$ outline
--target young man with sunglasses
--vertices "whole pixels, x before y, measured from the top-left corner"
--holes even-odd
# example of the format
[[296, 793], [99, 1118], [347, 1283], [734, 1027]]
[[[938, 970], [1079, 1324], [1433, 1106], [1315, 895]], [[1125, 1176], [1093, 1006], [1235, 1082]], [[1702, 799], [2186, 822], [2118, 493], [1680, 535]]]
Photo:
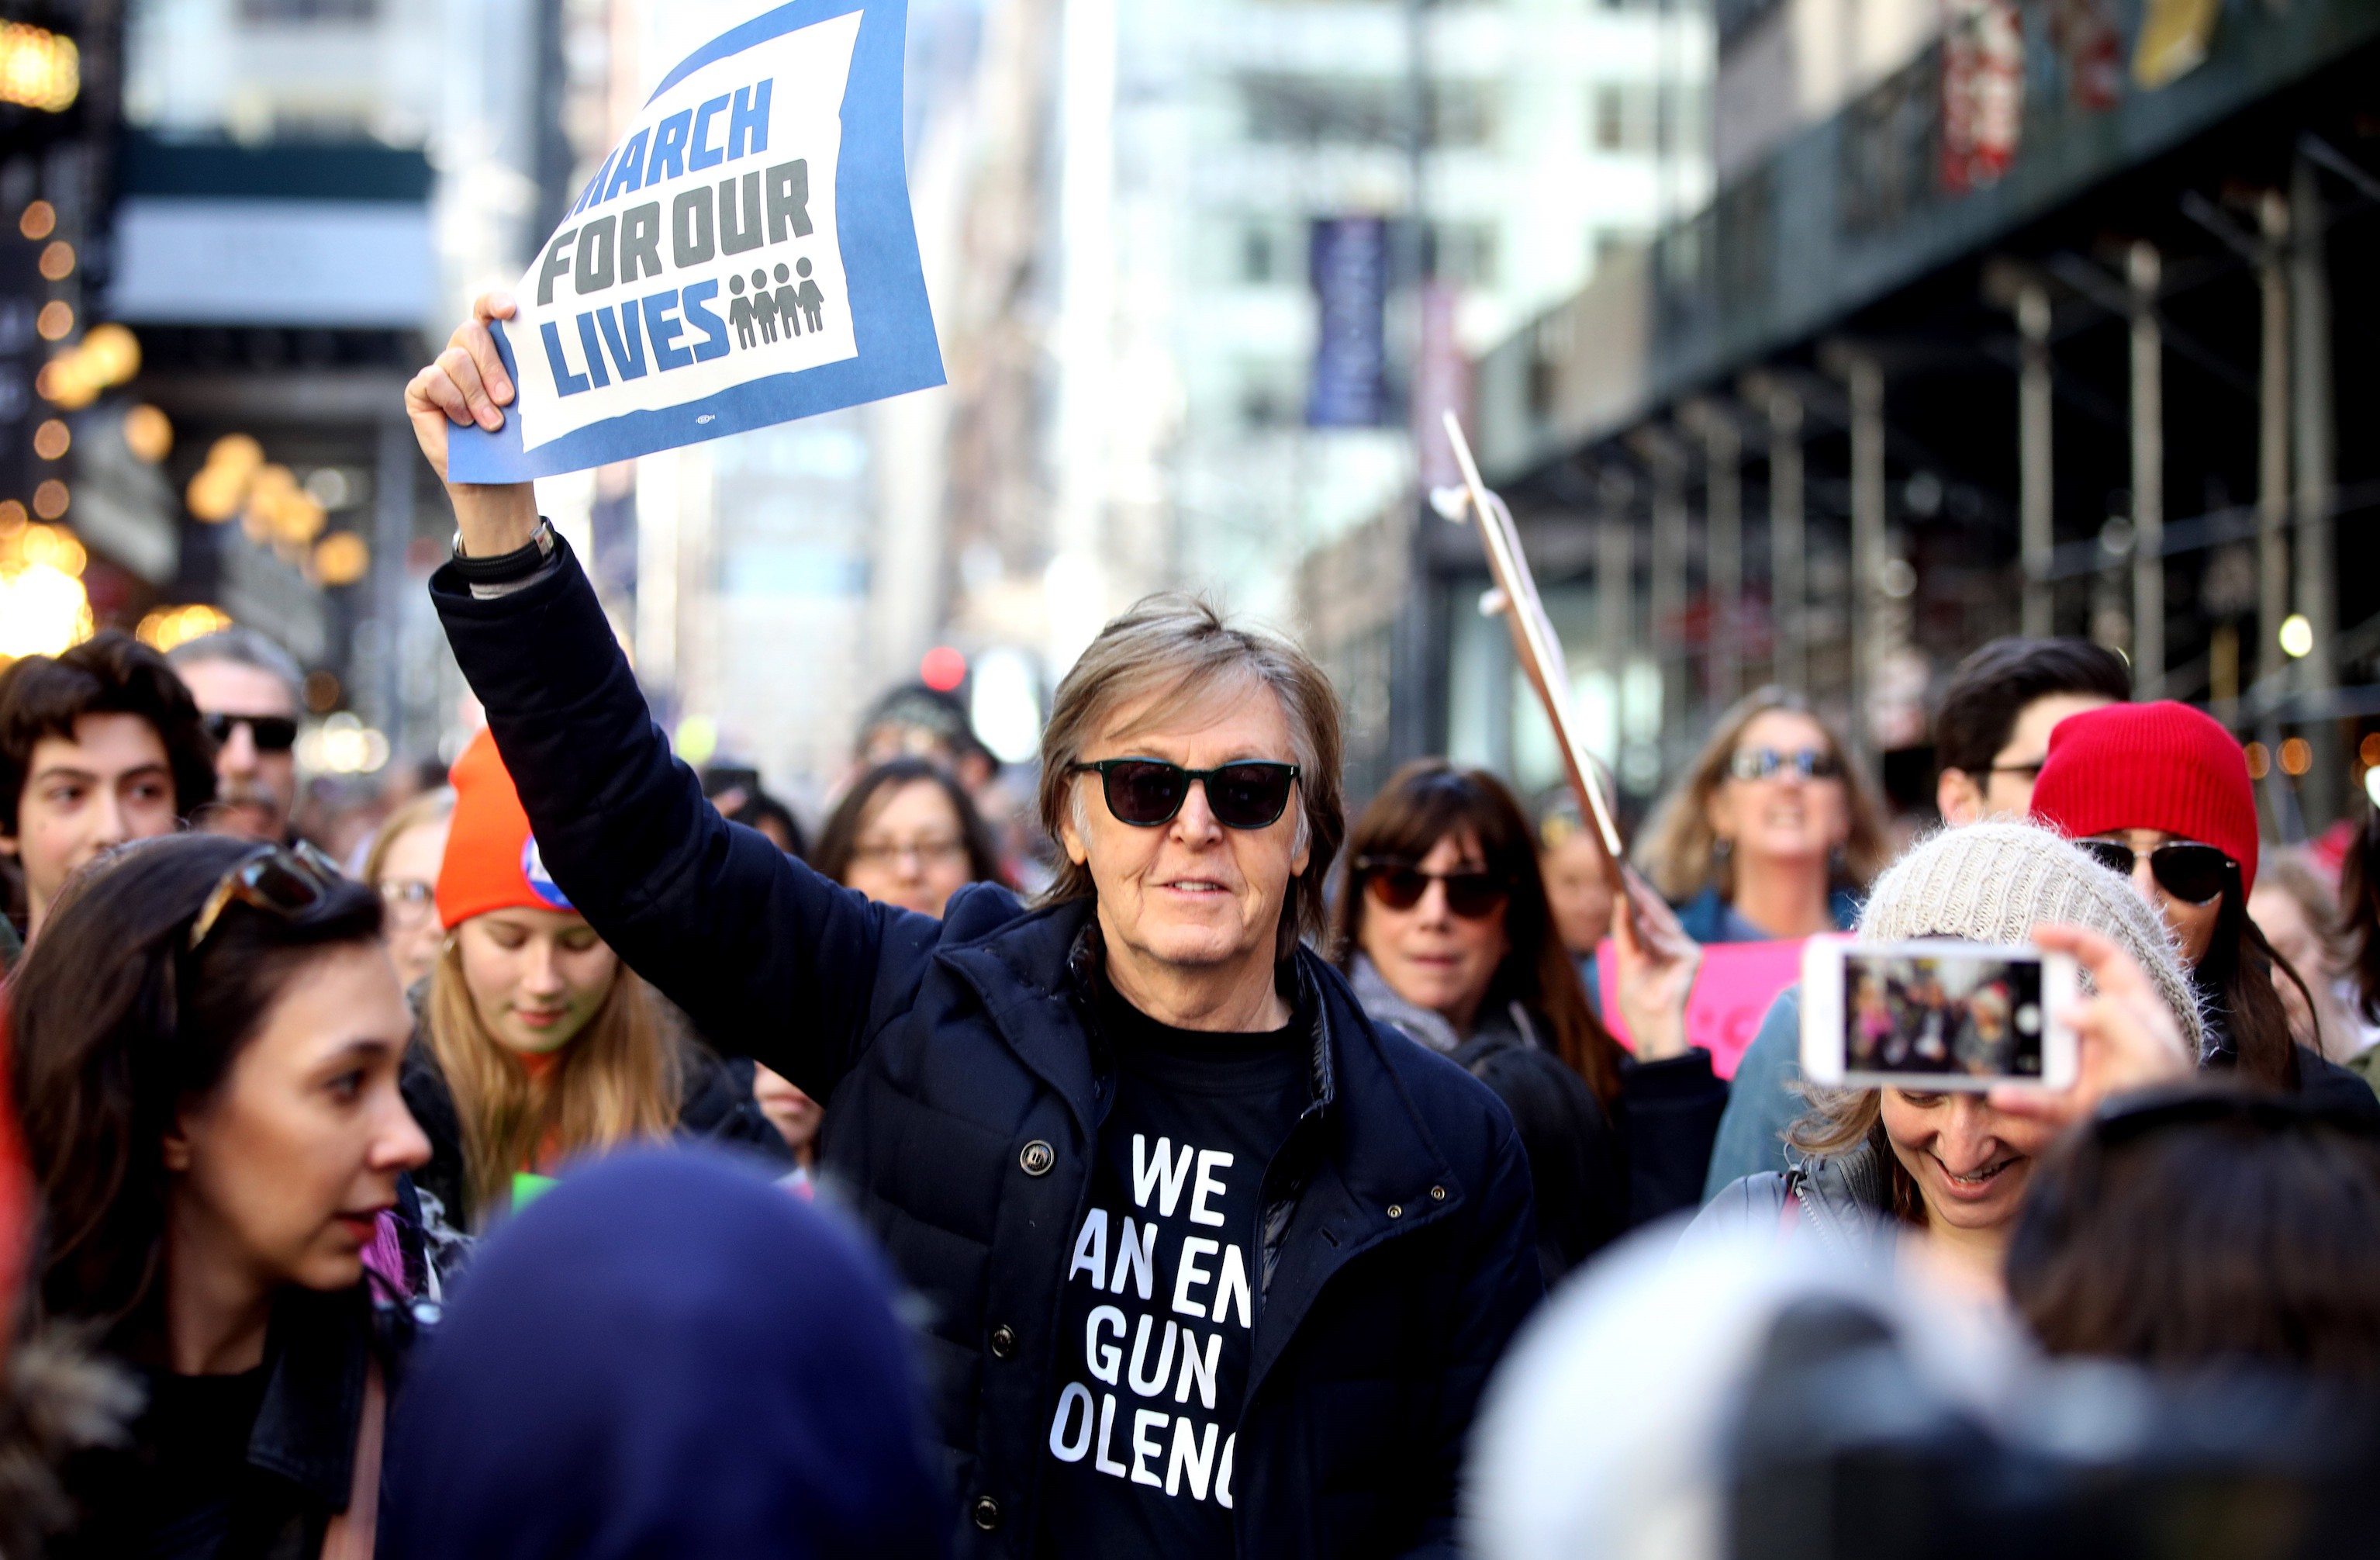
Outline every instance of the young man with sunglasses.
[[1, 944], [37, 932], [67, 879], [87, 861], [128, 841], [174, 833], [182, 819], [210, 802], [215, 788], [211, 750], [189, 692], [160, 654], [121, 632], [108, 631], [53, 657], [25, 656], [0, 674], [0, 858], [15, 870]]
[[303, 677], [295, 660], [271, 639], [247, 626], [233, 626], [175, 647], [168, 658], [192, 691], [216, 745], [217, 807], [199, 822], [208, 830], [280, 843], [289, 842], [297, 789], [295, 746]]
[[[834, 1103], [822, 1164], [922, 1297], [958, 1548], [972, 1556], [1366, 1556], [1452, 1552], [1463, 1447], [1481, 1388], [1512, 1333], [1539, 1296], [1527, 1167], [1505, 1110], [1460, 1067], [1369, 1023], [1340, 975], [1300, 942], [1323, 928], [1323, 884], [1342, 838], [1340, 713], [1326, 676], [1305, 655], [1183, 599], [1148, 602], [1106, 628], [1059, 687], [1043, 740], [1039, 810], [1064, 859], [1038, 909], [988, 884], [960, 890], [940, 922], [866, 901], [718, 817], [669, 752], [576, 559], [537, 515], [531, 489], [450, 484], [460, 547], [431, 588], [559, 885], [631, 965], [689, 1011], [699, 1028]], [[512, 392], [484, 323], [511, 310], [493, 298], [408, 388], [407, 408], [431, 463], [443, 473], [449, 425], [500, 426]]]

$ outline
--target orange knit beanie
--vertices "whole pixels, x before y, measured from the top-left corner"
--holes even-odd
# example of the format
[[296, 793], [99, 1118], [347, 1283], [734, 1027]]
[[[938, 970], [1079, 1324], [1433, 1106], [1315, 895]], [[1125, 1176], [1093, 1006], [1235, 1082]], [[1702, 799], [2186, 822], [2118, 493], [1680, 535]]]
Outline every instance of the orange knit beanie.
[[488, 730], [480, 729], [451, 769], [450, 779], [456, 798], [436, 889], [436, 900], [443, 925], [448, 929], [478, 915], [506, 908], [569, 911], [574, 908], [547, 873], [517, 792]]

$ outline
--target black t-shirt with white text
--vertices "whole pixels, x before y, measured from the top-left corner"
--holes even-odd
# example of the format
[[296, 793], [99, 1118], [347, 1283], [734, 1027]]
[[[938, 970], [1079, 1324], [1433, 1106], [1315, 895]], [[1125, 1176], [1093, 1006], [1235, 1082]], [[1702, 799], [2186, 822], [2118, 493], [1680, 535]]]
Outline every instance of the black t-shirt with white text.
[[1207, 1556], [1232, 1553], [1232, 1489], [1236, 1434], [1252, 1354], [1265, 1172], [1307, 1103], [1311, 1020], [1302, 1016], [1272, 1033], [1192, 1032], [1155, 1023], [1102, 985], [1099, 1017], [1117, 1056], [1117, 1098], [1100, 1130], [1087, 1212], [1072, 1245], [1061, 1312], [1060, 1393], [1050, 1432], [1040, 1552], [1050, 1560], [1085, 1560], [1119, 1555]]

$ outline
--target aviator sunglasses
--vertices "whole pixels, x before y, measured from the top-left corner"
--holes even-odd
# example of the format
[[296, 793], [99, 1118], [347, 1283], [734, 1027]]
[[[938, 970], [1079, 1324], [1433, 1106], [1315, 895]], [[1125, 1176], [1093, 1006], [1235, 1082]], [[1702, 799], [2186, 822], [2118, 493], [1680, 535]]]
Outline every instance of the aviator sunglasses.
[[313, 846], [302, 841], [292, 847], [263, 846], [234, 866], [219, 881], [193, 921], [188, 945], [195, 951], [216, 926], [224, 910], [236, 901], [289, 920], [299, 920], [328, 896], [342, 878], [334, 863]]
[[[2217, 847], [2198, 842], [2169, 842], [2147, 853], [2154, 879], [2166, 892], [2180, 901], [2201, 906], [2221, 894], [2237, 870], [2230, 858]], [[2138, 854], [2128, 845], [2120, 841], [2090, 838], [2075, 841], [2078, 846], [2107, 868], [2128, 878], [2133, 873]]]
[[1512, 885], [1504, 879], [1485, 871], [1468, 870], [1447, 873], [1426, 872], [1411, 860], [1394, 858], [1362, 857], [1353, 862], [1354, 871], [1364, 877], [1374, 898], [1385, 908], [1396, 911], [1411, 910], [1423, 899], [1432, 881], [1442, 884], [1448, 910], [1461, 919], [1477, 920], [1492, 915], [1509, 899]]
[[1269, 827], [1282, 817], [1300, 773], [1297, 764], [1249, 760], [1202, 770], [1190, 769], [1164, 761], [1144, 758], [1120, 758], [1069, 765], [1069, 774], [1096, 773], [1100, 776], [1105, 802], [1112, 817], [1131, 826], [1154, 828], [1169, 823], [1180, 812], [1194, 781], [1205, 786], [1208, 809], [1218, 823], [1236, 830], [1259, 830]]

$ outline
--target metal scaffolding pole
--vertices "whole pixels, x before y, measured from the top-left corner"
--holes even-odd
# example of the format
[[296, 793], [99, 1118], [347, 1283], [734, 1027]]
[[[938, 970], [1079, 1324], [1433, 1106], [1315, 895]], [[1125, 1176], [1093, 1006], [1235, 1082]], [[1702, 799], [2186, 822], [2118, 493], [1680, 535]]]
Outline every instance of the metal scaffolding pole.
[[2037, 281], [2025, 282], [2017, 295], [2016, 314], [2022, 340], [2019, 383], [2020, 525], [2022, 573], [2022, 629], [2029, 637], [2046, 637], [2054, 633], [2055, 588], [2051, 577], [2055, 548], [2052, 384], [2049, 337], [2052, 311], [2046, 288]]
[[1682, 627], [1685, 604], [1689, 518], [1684, 489], [1686, 452], [1666, 429], [1639, 429], [1635, 441], [1638, 453], [1650, 468], [1653, 484], [1649, 594], [1649, 632], [1660, 671], [1660, 726], [1665, 743], [1664, 766], [1668, 766], [1670, 741], [1684, 739], [1690, 697]]
[[2280, 194], [2267, 190], [2257, 204], [2262, 240], [2256, 267], [2261, 299], [2258, 445], [2258, 652], [2254, 662], [2260, 690], [2268, 701], [2285, 692], [2289, 663], [2280, 644], [2280, 628], [2289, 610], [2290, 408], [2289, 280], [2288, 271], [2289, 211]]
[[1869, 701], [1876, 684], [1876, 631], [1882, 615], [1881, 584], [1886, 559], [1887, 518], [1884, 399], [1884, 375], [1875, 358], [1860, 352], [1850, 357], [1847, 366], [1851, 409], [1852, 522], [1852, 712], [1850, 742], [1863, 755], [1873, 750]]
[[[1634, 632], [1633, 619], [1634, 555], [1633, 506], [1633, 485], [1623, 472], [1607, 472], [1598, 485], [1596, 579], [1597, 639], [1601, 664], [1608, 680], [1614, 729], [1623, 738], [1627, 729], [1626, 671]], [[1617, 766], [1620, 755], [1616, 750], [1606, 756]]]
[[1808, 689], [1806, 615], [1806, 556], [1801, 400], [1790, 391], [1778, 386], [1767, 396], [1766, 412], [1768, 425], [1771, 609], [1775, 644], [1773, 680], [1804, 693]]
[[1707, 643], [1711, 695], [1715, 705], [1730, 707], [1742, 696], [1743, 676], [1741, 433], [1732, 417], [1715, 405], [1698, 404], [1693, 409], [1693, 423], [1700, 436], [1706, 466], [1706, 575], [1709, 605]]
[[2133, 675], [2137, 696], [2147, 701], [2162, 697], [2166, 659], [2163, 540], [2163, 472], [2161, 330], [2155, 308], [2161, 275], [2160, 256], [2155, 247], [2143, 240], [2132, 245], [2127, 260], [2127, 279], [2131, 293], [2131, 429], [2133, 536], [2132, 605]]
[[[2297, 531], [2297, 607], [2313, 628], [2313, 651], [2300, 663], [2300, 688], [2324, 691], [2337, 687], [2335, 560], [2332, 351], [2326, 244], [2327, 215], [2313, 164], [2301, 153], [2293, 171], [2290, 189], [2292, 246], [2290, 286], [2292, 302]], [[2305, 807], [2311, 817], [2325, 821], [2338, 816], [2344, 766], [2336, 723], [2324, 722], [2307, 732], [2313, 748], [2313, 763], [2306, 778]]]

